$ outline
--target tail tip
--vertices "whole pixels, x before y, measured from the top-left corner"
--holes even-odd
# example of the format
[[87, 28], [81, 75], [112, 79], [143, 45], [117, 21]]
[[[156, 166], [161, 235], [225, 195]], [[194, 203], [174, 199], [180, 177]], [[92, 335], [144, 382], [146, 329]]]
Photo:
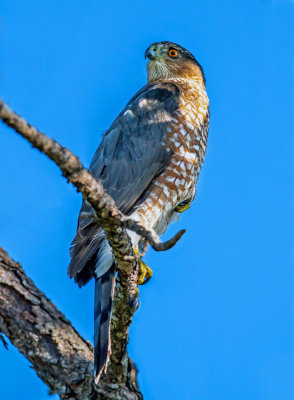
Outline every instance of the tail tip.
[[106, 374], [107, 364], [106, 364], [104, 365], [103, 366], [99, 371], [96, 367], [94, 370], [94, 381], [96, 385], [98, 384], [100, 379], [103, 372], [105, 371]]

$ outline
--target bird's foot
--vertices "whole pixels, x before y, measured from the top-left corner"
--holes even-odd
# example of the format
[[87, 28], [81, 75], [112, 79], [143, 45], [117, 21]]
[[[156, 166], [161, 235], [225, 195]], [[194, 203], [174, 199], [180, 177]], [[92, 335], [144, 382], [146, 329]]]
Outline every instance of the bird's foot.
[[191, 204], [191, 200], [187, 200], [180, 203], [177, 207], [176, 206], [174, 210], [179, 213], [181, 213], [185, 211], [190, 208]]
[[137, 257], [139, 264], [139, 272], [140, 272], [137, 284], [140, 285], [146, 284], [151, 278], [153, 273], [153, 272], [149, 266], [140, 258], [139, 248], [137, 245], [134, 249], [134, 252]]
[[153, 272], [149, 266], [143, 261], [140, 258], [139, 262], [140, 274], [137, 284], [138, 282], [138, 285], [142, 285], [145, 284], [151, 279]]

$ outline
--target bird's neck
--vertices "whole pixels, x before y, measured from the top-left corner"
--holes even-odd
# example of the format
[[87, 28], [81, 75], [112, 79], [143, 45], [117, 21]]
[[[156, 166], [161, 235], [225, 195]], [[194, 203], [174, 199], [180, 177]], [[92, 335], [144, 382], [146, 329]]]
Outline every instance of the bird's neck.
[[154, 62], [149, 62], [147, 67], [148, 71], [148, 83], [153, 83], [165, 81], [186, 81], [197, 84], [197, 85], [205, 90], [205, 80], [203, 72], [200, 66], [195, 64], [196, 63], [189, 62], [179, 65], [175, 63], [169, 63], [169, 64], [159, 61], [152, 61]]

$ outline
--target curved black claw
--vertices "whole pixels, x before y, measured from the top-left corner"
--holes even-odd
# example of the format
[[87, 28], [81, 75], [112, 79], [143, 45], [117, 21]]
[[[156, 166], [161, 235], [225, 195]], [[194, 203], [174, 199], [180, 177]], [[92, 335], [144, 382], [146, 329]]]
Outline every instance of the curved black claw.
[[140, 285], [144, 285], [150, 281], [152, 277], [152, 275], [146, 277], [145, 278], [142, 284]]

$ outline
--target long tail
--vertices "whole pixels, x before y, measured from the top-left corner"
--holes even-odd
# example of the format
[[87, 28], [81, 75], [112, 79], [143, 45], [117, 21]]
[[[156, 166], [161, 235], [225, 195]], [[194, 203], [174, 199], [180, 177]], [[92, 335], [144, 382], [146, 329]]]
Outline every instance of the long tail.
[[106, 370], [110, 355], [111, 344], [110, 335], [110, 325], [114, 286], [115, 274], [115, 265], [113, 264], [109, 270], [105, 274], [98, 278], [95, 278], [95, 292], [94, 315], [94, 364], [95, 382], [97, 383], [102, 373]]

